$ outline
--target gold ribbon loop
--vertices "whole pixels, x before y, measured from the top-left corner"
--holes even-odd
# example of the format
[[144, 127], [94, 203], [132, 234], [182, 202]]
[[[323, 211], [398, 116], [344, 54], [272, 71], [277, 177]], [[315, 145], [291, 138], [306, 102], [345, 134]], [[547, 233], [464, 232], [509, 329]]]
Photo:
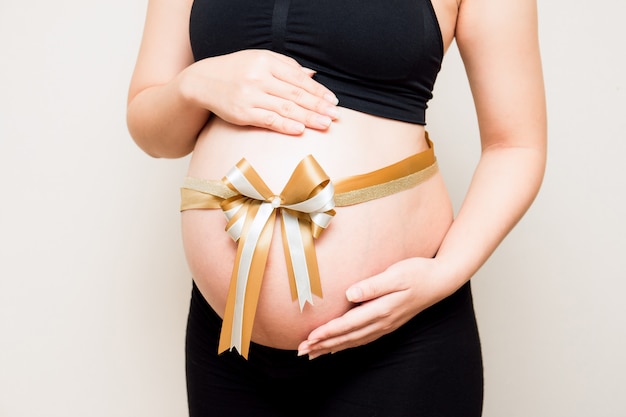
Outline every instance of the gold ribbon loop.
[[307, 302], [313, 303], [313, 295], [322, 296], [321, 285], [314, 245], [314, 241], [327, 226], [334, 215], [334, 189], [332, 183], [313, 157], [309, 155], [300, 162], [280, 195], [275, 195], [248, 162], [244, 158], [229, 171], [222, 181], [233, 191], [233, 195], [220, 201], [220, 206], [228, 220], [226, 230], [238, 244], [237, 252], [228, 295], [220, 339], [219, 353], [234, 348], [243, 356], [247, 358], [252, 329], [264, 271], [272, 238], [277, 210], [281, 212], [284, 248], [292, 295], [299, 303], [301, 310]]

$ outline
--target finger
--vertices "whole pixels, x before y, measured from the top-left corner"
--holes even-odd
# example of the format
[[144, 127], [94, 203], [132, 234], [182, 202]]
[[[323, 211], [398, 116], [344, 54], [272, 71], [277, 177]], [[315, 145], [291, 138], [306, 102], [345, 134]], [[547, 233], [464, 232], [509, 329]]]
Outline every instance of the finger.
[[322, 130], [327, 129], [332, 122], [332, 119], [328, 116], [307, 109], [290, 100], [272, 96], [267, 96], [262, 103], [257, 104], [258, 107], [272, 112], [282, 117], [302, 124], [307, 127]]
[[[338, 118], [338, 111], [336, 105], [327, 98], [321, 98], [311, 93], [305, 89], [283, 81], [278, 80], [269, 85], [266, 92], [271, 95], [291, 102], [302, 108], [334, 120]], [[289, 117], [289, 116], [281, 112], [282, 115]], [[312, 115], [307, 116], [312, 117]]]
[[275, 78], [293, 86], [298, 87], [317, 97], [322, 98], [332, 105], [338, 104], [338, 100], [334, 93], [318, 82], [312, 79], [310, 70], [308, 71], [302, 67], [297, 68], [287, 65], [276, 65], [271, 69], [272, 74]]
[[339, 350], [364, 344], [377, 339], [381, 336], [396, 329], [405, 320], [398, 320], [399, 309], [392, 307], [402, 303], [406, 294], [399, 293], [385, 297], [386, 302], [377, 302], [383, 300], [371, 301], [354, 308], [338, 318], [334, 319], [312, 331], [306, 341], [302, 342], [298, 348], [300, 355], [316, 352], [335, 352]]
[[[375, 340], [397, 329], [405, 320], [399, 320], [393, 309], [367, 308], [361, 306], [355, 309], [363, 309], [358, 313], [362, 316], [360, 319], [350, 318], [345, 315], [334, 323], [328, 322], [336, 328], [329, 327], [328, 329], [319, 328], [320, 333], [316, 334], [317, 330], [314, 330], [307, 341], [302, 344], [302, 348], [307, 350], [309, 353], [321, 353], [336, 352], [345, 349], [362, 345]], [[342, 318], [350, 319], [347, 322], [339, 323]]]
[[272, 56], [286, 64], [287, 64], [295, 68], [301, 68], [301, 65], [293, 58], [280, 53], [268, 50], [264, 51], [268, 53]]
[[368, 326], [378, 321], [382, 315], [375, 306], [365, 305], [361, 305], [350, 310], [340, 317], [336, 318], [313, 330], [309, 335], [307, 339], [311, 344], [319, 344], [331, 339], [342, 336]]
[[292, 119], [286, 118], [275, 112], [259, 108], [251, 109], [250, 116], [250, 120], [249, 125], [266, 129], [290, 135], [299, 135], [303, 133], [306, 127], [303, 123]]
[[270, 53], [275, 55], [278, 59], [291, 66], [295, 68], [298, 68], [310, 77], [312, 77], [316, 72], [315, 70], [305, 67], [301, 66], [296, 60], [292, 58], [275, 52], [269, 51]]
[[344, 350], [364, 345], [376, 340], [388, 332], [380, 324], [375, 322], [363, 328], [357, 329], [352, 332], [310, 345], [309, 350], [306, 354], [312, 359], [328, 353], [335, 353]]
[[389, 293], [407, 289], [407, 285], [403, 280], [397, 279], [391, 279], [383, 273], [358, 282], [349, 287], [346, 291], [346, 296], [347, 300], [353, 303], [360, 303], [378, 298]]

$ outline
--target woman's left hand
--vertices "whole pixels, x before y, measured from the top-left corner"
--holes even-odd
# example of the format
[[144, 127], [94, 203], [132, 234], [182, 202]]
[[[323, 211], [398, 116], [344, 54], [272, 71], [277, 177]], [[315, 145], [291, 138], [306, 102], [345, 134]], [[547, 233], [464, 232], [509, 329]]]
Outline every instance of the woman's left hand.
[[308, 355], [310, 360], [327, 353], [334, 353], [349, 348], [367, 344], [395, 330], [419, 313], [447, 296], [446, 281], [443, 277], [440, 262], [435, 258], [410, 258], [392, 265], [383, 272], [352, 285], [346, 292], [347, 299], [357, 305], [342, 316], [332, 320], [312, 331], [306, 340], [298, 346], [298, 355]]

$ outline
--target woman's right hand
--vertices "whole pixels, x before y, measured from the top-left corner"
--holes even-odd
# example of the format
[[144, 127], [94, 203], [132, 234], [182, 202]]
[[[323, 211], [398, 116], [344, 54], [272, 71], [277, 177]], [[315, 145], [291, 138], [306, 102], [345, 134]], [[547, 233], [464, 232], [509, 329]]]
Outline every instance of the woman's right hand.
[[195, 105], [208, 110], [227, 122], [237, 125], [261, 127], [285, 134], [299, 135], [307, 128], [323, 130], [328, 128], [333, 120], [338, 117], [336, 96], [324, 86], [312, 79], [314, 71], [301, 66], [293, 59], [277, 53], [265, 50], [245, 50], [229, 54], [205, 59], [192, 64], [181, 73], [180, 86], [182, 95]]

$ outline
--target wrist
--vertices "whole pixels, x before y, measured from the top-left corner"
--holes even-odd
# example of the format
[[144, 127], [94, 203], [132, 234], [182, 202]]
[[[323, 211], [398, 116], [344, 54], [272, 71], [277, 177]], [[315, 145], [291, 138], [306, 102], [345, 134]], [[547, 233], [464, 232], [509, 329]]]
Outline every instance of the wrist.
[[465, 268], [460, 267], [458, 264], [444, 256], [438, 254], [433, 260], [434, 265], [432, 274], [433, 280], [433, 290], [441, 300], [457, 291], [461, 287], [470, 279], [473, 274], [468, 272]]
[[411, 287], [415, 286], [418, 305], [420, 311], [435, 304], [451, 295], [464, 284], [465, 280], [460, 280], [449, 264], [443, 258], [412, 257], [399, 262], [390, 267], [389, 272], [397, 274], [407, 280], [407, 286]]
[[196, 111], [199, 113], [209, 113], [209, 111], [201, 101], [202, 96], [207, 94], [199, 88], [201, 82], [192, 65], [186, 68], [177, 75], [172, 81], [171, 86], [179, 106], [187, 111]]

